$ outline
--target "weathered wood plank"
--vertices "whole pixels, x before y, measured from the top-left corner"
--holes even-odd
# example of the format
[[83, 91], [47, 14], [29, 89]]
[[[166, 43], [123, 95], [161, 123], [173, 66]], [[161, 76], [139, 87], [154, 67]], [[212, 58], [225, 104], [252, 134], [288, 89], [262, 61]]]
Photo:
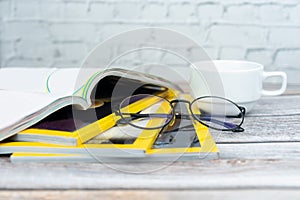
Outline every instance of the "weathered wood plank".
[[282, 115], [289, 115], [293, 114], [293, 115], [297, 114], [300, 115], [300, 95], [289, 95], [285, 96], [281, 96], [267, 97], [262, 97], [257, 103], [254, 107], [253, 110], [246, 116], [258, 116], [265, 115], [263, 116]]
[[37, 200], [67, 199], [78, 200], [84, 199], [87, 200], [101, 199], [102, 200], [128, 199], [135, 200], [148, 200], [153, 199], [160, 200], [164, 200], [199, 199], [220, 199], [224, 200], [229, 199], [237, 199], [250, 200], [254, 199], [258, 200], [273, 199], [281, 200], [292, 199], [297, 199], [300, 195], [300, 190], [272, 190], [268, 189], [262, 190], [254, 189], [252, 190], [206, 190], [208, 191], [190, 190], [177, 191], [171, 190], [168, 191], [164, 190], [102, 190], [98, 191], [90, 190], [84, 190], [80, 191], [76, 190], [56, 191], [0, 191], [0, 199], [6, 199]]
[[300, 159], [300, 143], [298, 142], [275, 143], [271, 143], [267, 142], [268, 143], [248, 143], [226, 144], [219, 144], [218, 146], [220, 153], [220, 158], [223, 159], [286, 159], [295, 160]]
[[300, 141], [300, 114], [295, 116], [291, 116], [269, 117], [246, 117], [243, 126], [245, 130], [244, 132], [224, 132], [211, 130], [211, 134], [212, 133], [217, 143], [232, 142], [265, 142], [270, 141], [268, 142], [279, 141], [277, 142], [284, 141]]
[[265, 97], [261, 99], [250, 113], [246, 115], [244, 124], [242, 124], [246, 131], [241, 133], [223, 132], [211, 130], [216, 142], [220, 143], [239, 142], [254, 142], [295, 141], [300, 141], [300, 95], [295, 95], [291, 96], [285, 96], [269, 97]]
[[220, 160], [197, 160], [188, 162], [162, 163], [118, 163], [112, 164], [100, 163], [12, 163], [5, 157], [0, 158], [1, 171], [0, 188], [5, 189], [134, 189], [186, 189], [190, 190], [209, 189], [300, 189], [300, 140], [299, 136], [300, 124], [300, 105], [300, 94], [291, 96], [286, 96], [262, 98], [247, 117], [244, 126], [246, 131], [242, 133], [214, 133], [220, 152]]
[[[285, 95], [300, 95], [300, 84], [288, 84], [287, 88], [284, 94]], [[281, 86], [276, 87], [278, 88]], [[299, 75], [298, 78], [299, 80]]]
[[[269, 188], [275, 189], [280, 188], [296, 188], [300, 189], [300, 155], [300, 144], [270, 144], [225, 144], [219, 145], [221, 159], [215, 160], [197, 160], [186, 162], [127, 163], [10, 163], [8, 159], [0, 158], [1, 171], [0, 188], [5, 189], [109, 189], [213, 189], [230, 189], [240, 188], [249, 189], [260, 188], [264, 189]], [[284, 160], [277, 160], [280, 158]]]

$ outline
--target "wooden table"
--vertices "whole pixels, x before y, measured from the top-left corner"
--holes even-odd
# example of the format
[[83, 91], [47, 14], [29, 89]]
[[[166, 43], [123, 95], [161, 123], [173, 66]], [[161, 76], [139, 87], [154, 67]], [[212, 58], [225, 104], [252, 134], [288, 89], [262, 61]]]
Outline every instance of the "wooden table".
[[[89, 199], [100, 197], [104, 199], [111, 197], [116, 198], [122, 197], [138, 199], [149, 199], [150, 197], [158, 199], [196, 198], [199, 194], [202, 198], [232, 198], [255, 199], [278, 198], [300, 198], [300, 96], [298, 87], [290, 87], [285, 95], [277, 97], [265, 97], [260, 100], [251, 113], [246, 117], [244, 125], [245, 133], [224, 133], [216, 139], [220, 152], [220, 159], [214, 160], [198, 160], [185, 162], [165, 163], [150, 163], [114, 164], [84, 163], [11, 163], [7, 157], [0, 157], [1, 172], [0, 185], [1, 189], [0, 196], [5, 197], [13, 194], [16, 198], [44, 198], [50, 199], [54, 197], [78, 199], [82, 197]], [[148, 169], [158, 169], [153, 172], [136, 174], [123, 172], [118, 169], [125, 171], [137, 171], [144, 172]]]

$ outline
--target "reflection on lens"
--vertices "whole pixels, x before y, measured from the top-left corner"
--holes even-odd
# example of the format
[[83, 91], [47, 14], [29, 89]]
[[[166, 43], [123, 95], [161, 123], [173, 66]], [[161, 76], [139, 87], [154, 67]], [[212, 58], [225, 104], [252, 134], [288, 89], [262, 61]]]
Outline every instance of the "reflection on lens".
[[[138, 95], [134, 95], [126, 98], [121, 102], [119, 110], [123, 123], [129, 124], [135, 127], [143, 129], [155, 129], [162, 128], [172, 120], [173, 116], [173, 112], [171, 104], [163, 98], [156, 96], [145, 94]], [[147, 123], [144, 123], [146, 119]]]
[[218, 97], [204, 97], [196, 99], [192, 102], [191, 107], [192, 112], [195, 118], [202, 123], [212, 128], [220, 130], [234, 130], [242, 124], [243, 120], [243, 114], [238, 106], [234, 103], [226, 99]]

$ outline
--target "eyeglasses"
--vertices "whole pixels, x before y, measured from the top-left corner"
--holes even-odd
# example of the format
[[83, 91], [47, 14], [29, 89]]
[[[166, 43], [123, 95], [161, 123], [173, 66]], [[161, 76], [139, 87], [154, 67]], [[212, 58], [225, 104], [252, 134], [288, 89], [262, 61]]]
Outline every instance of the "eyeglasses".
[[[231, 100], [215, 96], [205, 96], [197, 98], [190, 102], [190, 101], [183, 99], [168, 100], [164, 98], [157, 96], [146, 94], [138, 94], [140, 95], [135, 95], [125, 98], [120, 104], [116, 114], [122, 118], [118, 122], [118, 123], [130, 125], [137, 128], [150, 130], [163, 128], [170, 124], [175, 119], [192, 119], [196, 120], [205, 126], [216, 130], [225, 131], [241, 132], [245, 130], [241, 126], [244, 121], [245, 111], [246, 111], [244, 107], [239, 106]], [[129, 105], [138, 100], [147, 99], [149, 98], [156, 99], [154, 104], [150, 104], [148, 108], [139, 112], [131, 112]], [[188, 105], [189, 114], [184, 114], [175, 112], [175, 106], [179, 103], [184, 103]], [[133, 122], [144, 120], [149, 120], [152, 119], [163, 119], [163, 123], [146, 125], [143, 123], [135, 123]]]

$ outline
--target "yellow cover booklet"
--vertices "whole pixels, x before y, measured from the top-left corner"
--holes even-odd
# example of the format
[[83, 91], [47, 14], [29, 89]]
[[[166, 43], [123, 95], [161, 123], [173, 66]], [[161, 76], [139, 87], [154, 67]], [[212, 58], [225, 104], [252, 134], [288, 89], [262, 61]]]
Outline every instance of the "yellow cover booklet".
[[[181, 160], [195, 158], [216, 158], [218, 155], [218, 149], [207, 127], [194, 120], [178, 120], [167, 126], [161, 129], [151, 130], [143, 130], [127, 125], [118, 127], [116, 126], [100, 134], [86, 143], [77, 147], [70, 147], [37, 143], [16, 142], [0, 144], [0, 153], [14, 153], [11, 157], [12, 161], [39, 161], [62, 161], [63, 158], [66, 161], [76, 161], [81, 160], [94, 162], [100, 159], [102, 161], [126, 161], [126, 159], [139, 158], [135, 161], [143, 161], [158, 160], [163, 161], [175, 159]], [[189, 125], [189, 123], [193, 126], [193, 130], [187, 131], [178, 130], [176, 131], [164, 132], [178, 123], [183, 126]], [[153, 119], [143, 122], [147, 126], [151, 127], [151, 123], [160, 124], [164, 123], [162, 119]], [[162, 103], [161, 107], [166, 107]]]
[[[110, 102], [105, 102], [101, 107], [92, 109], [91, 112], [95, 112], [99, 113], [98, 116], [104, 116], [104, 117], [94, 122], [87, 122], [88, 115], [91, 114], [89, 111], [77, 111], [84, 115], [76, 114], [80, 116], [77, 120], [77, 124], [74, 124], [76, 119], [75, 120], [72, 114], [72, 110], [69, 108], [63, 108], [62, 110], [58, 111], [51, 116], [47, 117], [43, 120], [30, 128], [24, 130], [9, 139], [12, 141], [31, 142], [39, 142], [53, 144], [57, 144], [75, 146], [82, 144], [86, 142], [92, 138], [109, 129], [116, 125], [116, 121], [121, 117], [116, 116], [115, 113], [111, 113], [111, 106]], [[156, 103], [159, 99], [151, 97], [153, 98], [142, 99], [135, 102], [126, 107], [137, 113]], [[168, 89], [167, 91], [156, 93], [162, 97], [169, 98], [173, 95]], [[63, 112], [66, 112], [70, 118], [63, 120], [62, 121], [61, 116], [64, 116]], [[86, 120], [85, 123], [81, 122], [78, 122], [79, 118], [81, 120]]]
[[[160, 129], [152, 130], [145, 130], [137, 129], [132, 127], [134, 131], [138, 131], [137, 137], [133, 141], [124, 143], [125, 142], [113, 142], [112, 140], [99, 144], [81, 144], [75, 147], [71, 146], [64, 146], [51, 144], [32, 142], [6, 142], [0, 144], [0, 154], [9, 154], [15, 152], [40, 152], [63, 153], [74, 153], [102, 155], [105, 157], [123, 157], [121, 156], [129, 157], [144, 156], [147, 149], [151, 147], [160, 131]], [[171, 109], [168, 106], [166, 101], [161, 102], [159, 97], [152, 96], [147, 98], [140, 100], [129, 105], [131, 111], [133, 111], [137, 108], [147, 108], [153, 106], [159, 110], [164, 109], [162, 110]], [[165, 118], [151, 118], [145, 121], [147, 125], [155, 124], [157, 125], [164, 124]], [[127, 109], [129, 108], [121, 108], [123, 109]], [[116, 126], [115, 129], [119, 129]], [[85, 133], [88, 130], [84, 130]]]
[[[174, 136], [174, 142], [165, 143], [163, 144], [159, 141], [154, 142], [150, 148], [144, 152], [140, 152], [120, 146], [113, 150], [110, 148], [108, 152], [100, 151], [96, 151], [91, 147], [98, 148], [96, 147], [103, 148], [103, 146], [94, 144], [90, 146], [88, 145], [85, 146], [86, 149], [81, 151], [77, 150], [68, 151], [62, 150], [55, 151], [51, 150], [46, 153], [41, 148], [39, 152], [14, 152], [10, 158], [12, 162], [138, 162], [161, 161], [177, 161], [207, 159], [215, 159], [219, 158], [219, 151], [211, 135], [208, 130], [208, 128], [195, 121], [194, 125], [196, 133], [195, 137], [190, 137], [194, 134], [192, 131], [188, 132], [180, 132], [181, 136], [190, 139], [186, 142], [182, 142], [179, 137]], [[169, 141], [169, 137], [164, 135], [165, 140]], [[2, 148], [0, 144], [0, 153]], [[178, 136], [178, 133], [174, 134]]]

